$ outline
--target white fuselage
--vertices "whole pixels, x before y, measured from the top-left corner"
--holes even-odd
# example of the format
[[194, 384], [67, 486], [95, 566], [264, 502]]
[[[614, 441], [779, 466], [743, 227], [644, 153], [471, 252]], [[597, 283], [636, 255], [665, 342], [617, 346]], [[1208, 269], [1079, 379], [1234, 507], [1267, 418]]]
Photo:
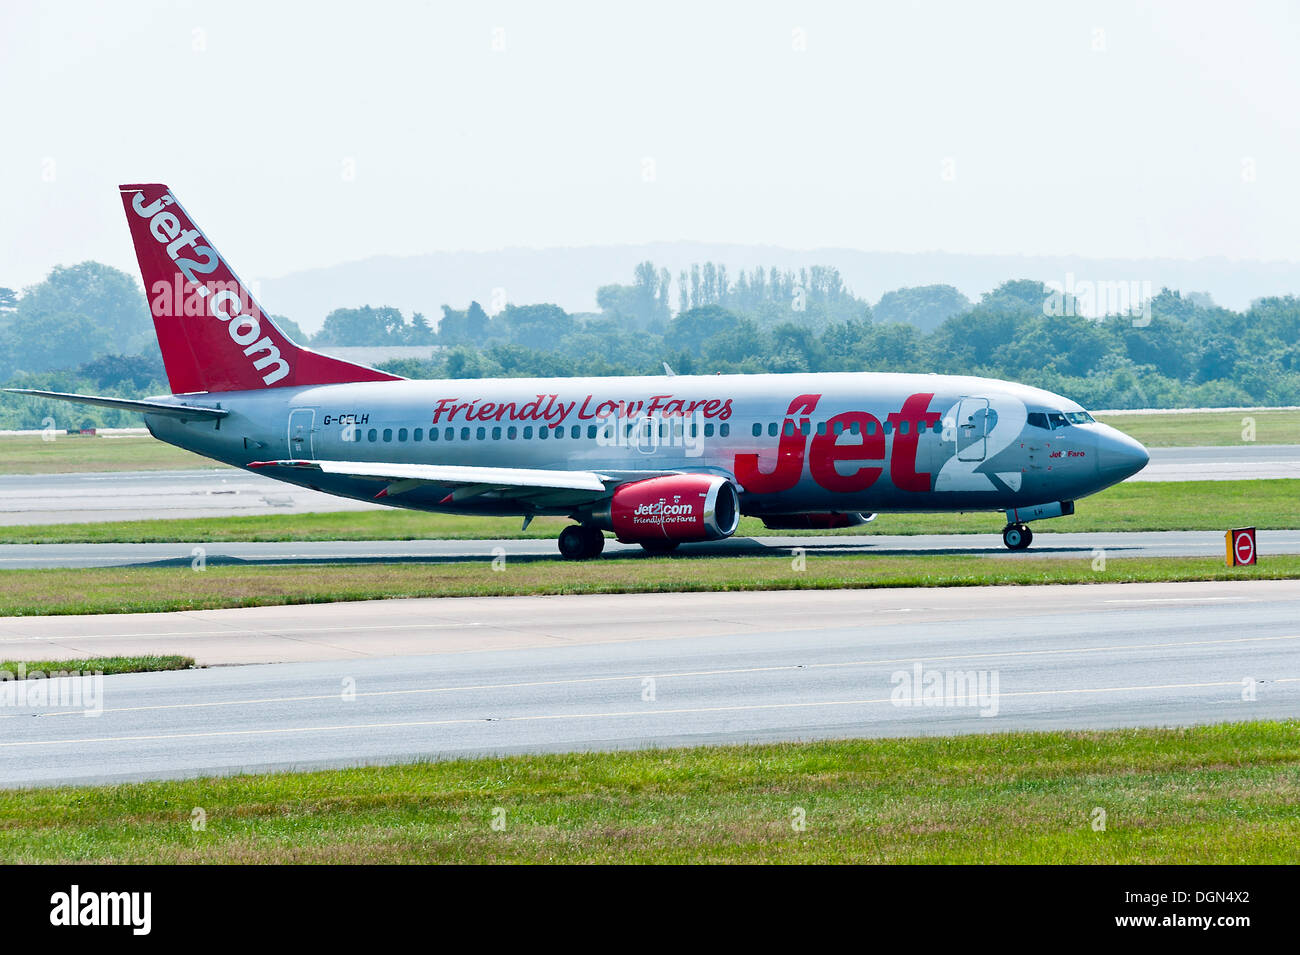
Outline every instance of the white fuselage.
[[[735, 479], [744, 513], [936, 511], [1013, 508], [1080, 498], [1125, 478], [1147, 463], [1141, 445], [1110, 427], [1092, 422], [1077, 403], [1046, 391], [1005, 381], [961, 376], [865, 373], [534, 379], [410, 380], [312, 386], [183, 396], [186, 403], [220, 406], [231, 414], [216, 423], [148, 416], [149, 429], [160, 439], [240, 467], [269, 459], [307, 459], [617, 472], [703, 471]], [[411, 508], [482, 513], [520, 513], [519, 506], [488, 493], [448, 507], [445, 490], [433, 486], [385, 503]], [[375, 497], [373, 483], [281, 470], [271, 476], [361, 500]]]

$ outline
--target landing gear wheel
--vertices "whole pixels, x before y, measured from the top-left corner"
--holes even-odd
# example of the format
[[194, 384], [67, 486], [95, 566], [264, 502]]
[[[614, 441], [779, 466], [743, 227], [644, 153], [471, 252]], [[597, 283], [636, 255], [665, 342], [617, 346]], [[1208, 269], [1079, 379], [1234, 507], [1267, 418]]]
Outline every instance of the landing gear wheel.
[[1012, 550], [1023, 550], [1029, 547], [1033, 538], [1032, 532], [1026, 524], [1009, 524], [1004, 528], [1003, 537], [1005, 546]]
[[605, 537], [603, 532], [597, 527], [593, 525], [583, 525], [582, 530], [588, 537], [589, 557], [597, 557], [602, 553], [605, 545]]
[[640, 541], [640, 545], [648, 554], [657, 555], [665, 555], [677, 549], [679, 542], [671, 540]]
[[569, 525], [563, 529], [558, 539], [558, 547], [563, 558], [571, 560], [585, 560], [598, 556], [604, 549], [604, 535], [597, 527], [584, 525]]

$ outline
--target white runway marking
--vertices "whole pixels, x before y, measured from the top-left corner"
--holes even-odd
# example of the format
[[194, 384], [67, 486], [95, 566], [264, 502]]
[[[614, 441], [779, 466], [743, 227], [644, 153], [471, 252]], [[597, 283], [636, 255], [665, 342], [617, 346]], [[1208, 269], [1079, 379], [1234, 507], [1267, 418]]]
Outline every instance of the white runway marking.
[[1170, 603], [1199, 603], [1213, 601], [1244, 601], [1250, 598], [1233, 596], [1207, 596], [1203, 597], [1147, 598], [1123, 599], [1106, 599], [1104, 603], [1125, 604]]
[[[94, 743], [132, 742], [221, 737], [278, 735], [473, 724], [488, 722], [508, 723], [565, 720], [587, 720], [729, 712], [742, 712], [873, 705], [894, 702], [891, 697], [865, 699], [791, 702], [785, 703], [696, 707], [579, 713], [539, 714], [488, 719], [484, 717], [296, 727], [122, 736], [71, 738], [44, 740], [0, 742], [0, 748], [9, 748]], [[1240, 680], [1217, 682], [1169, 684], [1008, 692], [998, 694], [998, 698], [1058, 696], [1163, 690], [1242, 687]], [[1271, 680], [1275, 684], [1300, 682], [1299, 677]]]
[[[274, 635], [298, 634], [302, 633], [314, 635], [336, 632], [342, 633], [413, 630], [420, 631], [454, 629], [465, 629], [484, 626], [478, 622], [430, 621], [417, 624], [396, 624], [371, 626], [361, 625], [342, 627], [286, 627], [264, 626], [260, 628], [263, 633]], [[113, 639], [194, 638], [212, 636], [228, 636], [239, 631], [234, 628], [212, 630], [174, 631], [126, 633], [94, 633], [70, 635], [62, 638], [76, 640]], [[27, 642], [33, 639], [43, 639], [27, 636], [0, 636], [0, 643], [11, 642]], [[18, 620], [22, 618], [8, 618]]]

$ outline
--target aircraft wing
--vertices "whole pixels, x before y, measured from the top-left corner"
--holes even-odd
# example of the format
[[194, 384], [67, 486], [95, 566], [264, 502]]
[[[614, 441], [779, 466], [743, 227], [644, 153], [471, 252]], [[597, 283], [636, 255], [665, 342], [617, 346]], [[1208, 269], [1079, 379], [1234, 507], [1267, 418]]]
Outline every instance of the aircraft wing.
[[215, 407], [168, 403], [164, 402], [128, 399], [14, 388], [5, 388], [6, 392], [28, 396], [54, 399], [95, 406], [152, 414], [159, 414], [189, 420], [215, 419], [227, 416], [229, 411]]
[[374, 497], [382, 498], [400, 494], [422, 485], [434, 485], [453, 488], [440, 503], [451, 504], [486, 493], [523, 502], [531, 502], [548, 506], [565, 506], [600, 500], [615, 487], [628, 481], [678, 472], [672, 470], [595, 472], [591, 471], [537, 469], [320, 460], [276, 460], [250, 463], [249, 468], [275, 467], [306, 470], [386, 483]]

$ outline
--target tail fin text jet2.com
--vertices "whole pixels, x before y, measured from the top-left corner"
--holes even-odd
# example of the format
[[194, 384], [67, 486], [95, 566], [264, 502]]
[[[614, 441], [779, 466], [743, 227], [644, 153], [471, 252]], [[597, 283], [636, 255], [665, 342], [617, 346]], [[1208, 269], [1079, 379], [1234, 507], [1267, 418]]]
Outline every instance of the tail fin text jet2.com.
[[1149, 460], [1141, 444], [1092, 418], [1079, 404], [1046, 391], [1000, 380], [927, 374], [847, 373], [534, 379], [408, 380], [294, 345], [272, 322], [165, 184], [120, 186], [172, 394], [140, 401], [33, 391], [20, 392], [142, 412], [154, 437], [223, 462], [333, 494], [418, 510], [517, 516], [564, 515], [576, 521], [558, 537], [565, 558], [593, 558], [604, 548], [604, 530], [653, 552], [733, 535], [741, 514], [757, 515], [771, 528], [854, 526], [881, 512], [1005, 510], [1007, 548], [1024, 549], [1032, 539], [1027, 521], [1073, 513], [1074, 501], [1137, 473]]

